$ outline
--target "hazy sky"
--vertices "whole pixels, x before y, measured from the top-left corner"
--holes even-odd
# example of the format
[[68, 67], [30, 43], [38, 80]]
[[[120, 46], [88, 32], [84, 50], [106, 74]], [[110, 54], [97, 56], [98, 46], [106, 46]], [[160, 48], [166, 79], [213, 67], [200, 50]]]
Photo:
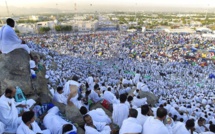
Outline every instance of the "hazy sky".
[[[83, 5], [92, 4], [92, 6], [105, 5], [120, 5], [124, 6], [128, 5], [133, 6], [147, 5], [156, 6], [174, 6], [191, 7], [195, 7], [210, 8], [215, 7], [215, 0], [6, 0], [8, 4], [9, 7], [13, 6], [20, 7], [26, 7], [24, 8], [33, 7], [39, 7], [56, 8], [63, 9], [67, 4], [67, 6], [70, 5], [73, 7], [74, 3], [78, 3], [76, 4], [80, 6]], [[5, 6], [5, 0], [0, 0], [0, 6]], [[56, 6], [56, 3], [58, 3], [58, 6]]]
[[[4, 0], [0, 0], [0, 16], [7, 16], [25, 14], [33, 14], [48, 13], [79, 12], [97, 12], [124, 11], [176, 11], [181, 11], [179, 12], [188, 11], [197, 11], [202, 12], [211, 11], [215, 11], [215, 0]], [[7, 11], [5, 1], [6, 3], [6, 1], [9, 9], [7, 13]], [[74, 3], [76, 3], [77, 7], [75, 12]]]

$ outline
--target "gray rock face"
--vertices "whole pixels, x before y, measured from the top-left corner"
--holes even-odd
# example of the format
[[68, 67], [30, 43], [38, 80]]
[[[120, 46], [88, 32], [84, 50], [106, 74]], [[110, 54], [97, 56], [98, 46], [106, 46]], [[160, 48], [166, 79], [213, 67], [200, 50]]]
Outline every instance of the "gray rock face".
[[37, 74], [37, 77], [36, 78], [31, 80], [33, 88], [37, 94], [39, 93], [40, 94], [41, 93], [48, 94], [47, 80], [45, 78], [45, 67], [44, 70], [40, 70]]
[[29, 94], [32, 93], [32, 89], [30, 72], [29, 65], [29, 56], [27, 52], [25, 50], [21, 49], [17, 49], [8, 54], [0, 54], [0, 93], [2, 94], [8, 86], [18, 86], [23, 90], [25, 94]]
[[64, 114], [65, 114], [66, 111], [65, 110], [66, 105], [65, 104], [54, 101], [52, 101], [53, 104], [58, 107], [61, 113]]
[[146, 97], [147, 99], [147, 103], [152, 105], [152, 106], [156, 104], [158, 99], [157, 98], [155, 95], [149, 92], [145, 92], [141, 91], [140, 91], [139, 95], [141, 99], [142, 98]]
[[46, 94], [42, 93], [38, 94], [39, 98], [38, 101], [43, 104], [44, 103], [48, 103], [52, 102], [52, 100], [50, 96]]
[[[34, 95], [39, 96], [40, 94], [44, 94], [48, 95], [49, 91], [48, 92], [47, 81], [45, 78], [45, 74], [46, 70], [45, 67], [37, 73], [37, 78], [35, 79], [31, 79], [30, 67], [29, 63], [30, 57], [26, 51], [22, 49], [17, 49], [8, 54], [0, 54], [0, 94], [4, 93], [5, 89], [10, 86], [16, 87], [14, 86], [19, 86], [27, 96], [31, 96]], [[34, 53], [33, 56], [35, 55], [39, 55], [40, 54]], [[44, 102], [47, 102], [47, 100], [44, 100]]]
[[65, 114], [67, 119], [71, 120], [72, 122], [77, 123], [80, 127], [84, 127], [85, 121], [84, 123], [83, 117], [78, 108], [74, 105], [72, 106], [66, 105], [65, 110]]
[[[40, 70], [37, 72], [37, 76], [36, 78], [31, 80], [32, 84], [33, 90], [36, 90], [34, 91], [38, 94], [44, 93], [42, 94], [47, 94], [49, 93], [47, 89], [48, 89], [47, 84], [47, 80], [45, 78], [46, 70], [45, 66], [40, 66], [42, 67], [38, 69]], [[40, 61], [42, 56], [43, 55], [34, 52], [32, 52], [32, 56], [37, 56]]]

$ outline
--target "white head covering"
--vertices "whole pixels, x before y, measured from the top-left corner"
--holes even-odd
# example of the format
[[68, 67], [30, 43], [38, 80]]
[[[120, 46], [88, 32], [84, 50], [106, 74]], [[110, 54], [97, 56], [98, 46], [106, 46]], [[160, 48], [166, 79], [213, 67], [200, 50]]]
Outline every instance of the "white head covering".
[[30, 67], [31, 69], [36, 67], [35, 61], [31, 60], [30, 61]]
[[51, 113], [55, 114], [59, 112], [60, 111], [58, 107], [56, 106], [55, 106], [48, 110], [48, 113]]

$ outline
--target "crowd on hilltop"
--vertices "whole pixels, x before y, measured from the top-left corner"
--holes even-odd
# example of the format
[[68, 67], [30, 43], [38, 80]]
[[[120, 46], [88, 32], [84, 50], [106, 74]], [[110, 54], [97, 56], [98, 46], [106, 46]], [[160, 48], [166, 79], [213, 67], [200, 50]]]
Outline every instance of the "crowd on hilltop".
[[[67, 105], [76, 107], [83, 116], [85, 123], [83, 127], [86, 134], [106, 134], [115, 133], [126, 134], [130, 133], [141, 134], [210, 134], [215, 133], [214, 103], [215, 99], [214, 84], [215, 75], [213, 60], [213, 53], [212, 49], [215, 42], [210, 38], [201, 37], [201, 34], [176, 34], [160, 32], [141, 33], [99, 32], [91, 33], [52, 34], [40, 35], [33, 35], [23, 37], [31, 51], [38, 52], [46, 56], [43, 58], [37, 57], [34, 63], [30, 62], [32, 66], [39, 68], [40, 65], [44, 65], [46, 69], [46, 77], [48, 81], [48, 87], [53, 97], [53, 101]], [[1, 98], [0, 108], [5, 108], [4, 112], [0, 111], [1, 128], [7, 130], [12, 127], [18, 133], [51, 133], [55, 134], [66, 133], [77, 133], [78, 127], [74, 121], [69, 122], [63, 118], [59, 111], [58, 107], [49, 105], [40, 107], [38, 105], [33, 108], [33, 111], [38, 111], [37, 108], [49, 110], [42, 119], [43, 129], [34, 120], [34, 115], [39, 113], [30, 111], [20, 115], [22, 119], [18, 118], [19, 111], [15, 111], [17, 103], [12, 99], [16, 90], [10, 86]], [[158, 98], [156, 103], [152, 104], [149, 99], [142, 96], [142, 94], [153, 94]], [[13, 108], [13, 118], [6, 117], [8, 104]], [[100, 103], [102, 107], [92, 110], [91, 107]], [[20, 106], [26, 108], [26, 105], [21, 104]], [[107, 114], [107, 111], [111, 112], [111, 116]], [[38, 73], [31, 71], [34, 74]]]

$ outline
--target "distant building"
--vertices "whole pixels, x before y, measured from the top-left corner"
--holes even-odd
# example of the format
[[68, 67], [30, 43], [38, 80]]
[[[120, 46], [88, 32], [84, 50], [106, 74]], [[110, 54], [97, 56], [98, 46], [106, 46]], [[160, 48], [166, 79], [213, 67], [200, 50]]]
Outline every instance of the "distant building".
[[166, 26], [159, 26], [154, 30], [157, 32], [165, 32], [169, 33], [170, 31], [170, 27]]
[[56, 24], [55, 23], [57, 22], [53, 21], [47, 21], [43, 22], [38, 22], [37, 25], [39, 27], [48, 27], [52, 29], [54, 29], [54, 28]]
[[74, 20], [78, 21], [82, 21], [87, 19], [87, 17], [85, 16], [76, 16], [75, 15]]
[[142, 32], [145, 32], [146, 31], [146, 27], [143, 26], [142, 28]]
[[195, 30], [191, 29], [192, 28], [188, 28], [184, 27], [186, 28], [175, 29], [171, 29], [170, 32], [171, 33], [195, 33]]
[[127, 32], [136, 32], [138, 30], [134, 29], [128, 29]]
[[138, 22], [135, 21], [127, 23], [130, 25], [137, 26], [138, 24]]
[[115, 17], [114, 18], [113, 16], [112, 21], [117, 22], [119, 21], [119, 19]]
[[41, 27], [48, 27], [52, 30], [50, 31], [55, 31], [55, 26], [57, 25], [57, 21], [46, 21], [42, 22], [37, 22], [36, 25], [36, 29], [37, 33], [39, 29]]
[[199, 27], [201, 28], [196, 28], [196, 32], [205, 33], [212, 33], [212, 30], [208, 28], [204, 27]]
[[22, 34], [35, 33], [36, 31], [36, 25], [34, 24], [18, 24], [15, 26], [17, 30], [20, 30], [18, 31]]
[[77, 21], [78, 22], [74, 22], [72, 25], [73, 29], [73, 31], [81, 32], [82, 31], [95, 31], [99, 28], [97, 27], [99, 26], [98, 21], [92, 21], [94, 22], [90, 21]]
[[29, 15], [29, 20], [38, 21], [42, 20], [42, 17], [33, 15], [31, 15], [30, 17]]
[[203, 24], [201, 22], [197, 21], [191, 21], [190, 24], [190, 26], [197, 27], [199, 27]]
[[211, 38], [215, 38], [215, 34], [202, 34], [203, 37]]

